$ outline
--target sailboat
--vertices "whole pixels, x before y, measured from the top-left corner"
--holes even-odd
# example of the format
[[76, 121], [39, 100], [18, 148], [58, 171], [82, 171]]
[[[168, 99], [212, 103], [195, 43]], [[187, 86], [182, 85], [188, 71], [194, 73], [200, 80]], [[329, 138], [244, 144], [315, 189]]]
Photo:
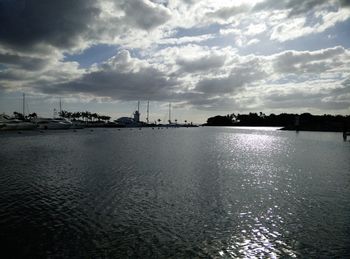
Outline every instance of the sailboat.
[[[173, 123], [171, 120], [171, 103], [169, 103], [169, 117], [168, 122], [169, 124], [165, 126], [170, 127], [176, 127], [180, 126], [176, 123]], [[176, 118], [175, 121], [177, 121]]]
[[[60, 117], [56, 119], [57, 111], [58, 110], [54, 109], [54, 117], [52, 118], [36, 118], [36, 120], [35, 121], [38, 126], [39, 129], [67, 129], [72, 128], [73, 124], [72, 122], [65, 118]], [[62, 108], [61, 97], [60, 100], [59, 104], [60, 110], [59, 114], [61, 114], [62, 110]]]
[[[22, 120], [15, 118], [9, 116], [4, 114], [0, 114], [0, 130], [28, 130], [33, 129], [37, 127], [34, 123]], [[23, 109], [23, 119], [25, 116], [25, 95], [23, 92], [23, 103], [22, 101]]]
[[0, 130], [29, 130], [34, 129], [37, 127], [34, 123], [30, 122], [28, 122], [13, 118], [9, 116], [4, 114], [0, 114]]

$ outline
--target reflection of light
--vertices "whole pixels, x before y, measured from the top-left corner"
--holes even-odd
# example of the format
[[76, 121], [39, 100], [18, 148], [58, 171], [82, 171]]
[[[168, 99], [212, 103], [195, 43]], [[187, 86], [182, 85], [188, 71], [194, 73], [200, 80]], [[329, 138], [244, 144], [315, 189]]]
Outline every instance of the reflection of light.
[[[261, 216], [260, 219], [256, 217], [254, 219], [252, 213], [241, 213], [239, 217], [244, 229], [235, 235], [231, 237], [230, 241], [226, 248], [218, 252], [220, 256], [225, 257], [238, 258], [276, 258], [281, 256], [285, 256], [294, 258], [297, 257], [295, 253], [285, 242], [280, 239], [281, 235], [276, 229], [266, 227], [267, 223], [273, 223], [281, 220], [280, 216], [274, 214], [272, 209], [268, 209], [266, 217]], [[251, 225], [247, 223], [251, 221]], [[275, 226], [272, 228], [276, 228], [276, 224]]]
[[280, 142], [278, 141], [279, 139], [275, 136], [256, 134], [240, 134], [236, 136], [237, 140], [237, 145], [242, 151], [257, 152], [267, 152], [271, 153], [271, 152], [280, 148], [279, 146]]
[[236, 129], [249, 130], [264, 131], [275, 131], [281, 129], [281, 127], [251, 127], [245, 126], [242, 126], [238, 127], [230, 127]]

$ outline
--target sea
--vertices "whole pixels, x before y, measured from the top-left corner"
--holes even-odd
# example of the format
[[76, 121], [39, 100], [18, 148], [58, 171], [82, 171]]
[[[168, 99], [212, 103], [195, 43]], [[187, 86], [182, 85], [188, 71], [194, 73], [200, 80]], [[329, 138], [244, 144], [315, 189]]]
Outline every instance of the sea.
[[350, 258], [350, 142], [343, 140], [341, 133], [282, 131], [275, 128], [225, 127], [201, 127], [197, 128], [141, 128], [123, 129], [107, 128], [35, 132], [0, 132], [0, 237], [1, 253], [9, 258], [336, 258]]

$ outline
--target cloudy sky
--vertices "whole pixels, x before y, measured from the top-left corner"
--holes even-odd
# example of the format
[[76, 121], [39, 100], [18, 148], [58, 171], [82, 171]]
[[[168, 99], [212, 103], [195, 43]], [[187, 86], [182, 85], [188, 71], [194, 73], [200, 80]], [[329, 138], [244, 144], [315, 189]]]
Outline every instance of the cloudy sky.
[[21, 95], [26, 92], [27, 99], [26, 112], [36, 112], [43, 116], [52, 115], [53, 108], [58, 108], [58, 99], [62, 98], [64, 109], [72, 111], [87, 110], [116, 117], [130, 115], [136, 107], [137, 100], [141, 101], [141, 114], [145, 115], [146, 101], [150, 101], [151, 119], [166, 119], [168, 102], [172, 103], [174, 117], [181, 121], [185, 119], [203, 123], [207, 117], [218, 114], [256, 112], [274, 113], [287, 112], [309, 112], [317, 114], [350, 114], [350, 0], [237, 0], [233, 1], [203, 0], [0, 0], [0, 112], [21, 111]]

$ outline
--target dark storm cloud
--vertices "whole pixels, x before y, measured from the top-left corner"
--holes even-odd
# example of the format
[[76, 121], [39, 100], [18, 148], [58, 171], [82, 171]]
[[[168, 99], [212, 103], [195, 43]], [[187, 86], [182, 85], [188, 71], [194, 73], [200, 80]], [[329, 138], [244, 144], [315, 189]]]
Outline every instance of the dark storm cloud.
[[[17, 73], [19, 72], [11, 69], [3, 69], [5, 70], [0, 70], [0, 80], [15, 81], [19, 80], [17, 79], [19, 78], [23, 79], [23, 77], [27, 77], [22, 73], [22, 74]], [[0, 87], [6, 88], [0, 81]]]
[[38, 58], [30, 57], [26, 57], [20, 56], [16, 54], [2, 53], [0, 53], [0, 64], [2, 64], [6, 66], [7, 67], [14, 68], [18, 68], [26, 70], [40, 70], [44, 68], [47, 64], [47, 60]]
[[94, 5], [94, 0], [61, 0], [57, 1], [39, 0], [20, 0], [14, 1], [10, 0], [0, 1], [0, 42], [8, 47], [15, 47], [23, 49], [30, 49], [33, 45], [40, 44], [46, 44], [60, 48], [68, 48], [75, 46], [81, 35], [89, 28], [89, 24], [94, 22], [95, 17], [99, 14], [99, 10]]

